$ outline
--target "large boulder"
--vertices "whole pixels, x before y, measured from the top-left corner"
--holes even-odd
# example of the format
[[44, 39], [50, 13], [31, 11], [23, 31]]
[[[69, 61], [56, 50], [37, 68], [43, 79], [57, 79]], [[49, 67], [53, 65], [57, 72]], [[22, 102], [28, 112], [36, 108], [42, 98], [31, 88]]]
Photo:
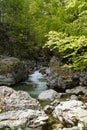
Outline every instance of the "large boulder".
[[84, 70], [80, 72], [80, 85], [87, 86], [87, 70]]
[[79, 85], [79, 78], [74, 72], [69, 69], [62, 68], [59, 66], [54, 66], [55, 71], [54, 69], [53, 71], [50, 67], [49, 69], [50, 70], [48, 74], [47, 72], [48, 70], [46, 71], [47, 77], [46, 76], [47, 80], [47, 83], [48, 87], [57, 89], [62, 90], [69, 89], [67, 88], [72, 88], [78, 85]]
[[58, 94], [55, 90], [51, 89], [47, 90], [46, 90], [39, 94], [38, 99], [38, 100], [46, 102], [50, 102], [59, 97], [60, 99], [61, 94]]
[[60, 121], [64, 126], [71, 127], [78, 126], [78, 128], [86, 130], [87, 128], [87, 108], [86, 103], [85, 105], [82, 101], [74, 100], [71, 100], [67, 101], [63, 101], [59, 103], [61, 104], [58, 104], [55, 108], [53, 112], [53, 117]]
[[83, 95], [87, 94], [87, 87], [83, 86], [85, 87], [81, 86], [77, 86], [77, 87], [71, 89], [67, 89], [66, 92], [68, 94], [70, 94], [81, 95], [79, 94]]
[[63, 65], [58, 58], [54, 57], [52, 57], [50, 61], [49, 69], [48, 67], [46, 70], [46, 72], [47, 84], [49, 88], [54, 88], [60, 90], [58, 89], [62, 90], [60, 89], [64, 90], [69, 88], [73, 88], [79, 85], [83, 86], [87, 86], [87, 70], [81, 71], [77, 71], [67, 68], [63, 68], [62, 65]]
[[27, 92], [21, 91], [16, 91], [11, 88], [5, 86], [1, 86], [0, 89], [0, 126], [2, 126], [2, 129], [5, 130], [5, 128], [13, 127], [16, 130], [19, 128], [21, 128], [23, 130], [30, 129], [28, 128], [33, 128], [33, 129], [37, 127], [41, 126], [45, 124], [48, 118], [47, 116], [42, 109], [39, 103], [36, 99], [31, 98], [31, 97]]
[[1, 56], [0, 59], [0, 85], [11, 85], [15, 84], [20, 81], [26, 79], [28, 75], [24, 64], [17, 58], [11, 57], [5, 57]]

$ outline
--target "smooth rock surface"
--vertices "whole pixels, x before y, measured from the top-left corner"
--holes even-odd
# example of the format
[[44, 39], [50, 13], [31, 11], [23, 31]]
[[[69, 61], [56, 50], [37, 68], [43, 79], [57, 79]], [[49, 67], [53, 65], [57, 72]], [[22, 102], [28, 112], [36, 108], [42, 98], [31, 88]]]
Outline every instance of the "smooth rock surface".
[[58, 97], [62, 96], [55, 91], [56, 90], [50, 89], [48, 90], [46, 90], [41, 93], [38, 97], [38, 100], [47, 102], [51, 102], [52, 101]]

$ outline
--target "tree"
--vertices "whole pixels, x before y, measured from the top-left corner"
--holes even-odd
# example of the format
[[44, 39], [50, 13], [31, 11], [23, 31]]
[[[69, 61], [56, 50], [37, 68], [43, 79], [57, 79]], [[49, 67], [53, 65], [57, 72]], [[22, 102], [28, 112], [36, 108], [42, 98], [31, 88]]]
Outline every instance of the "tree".
[[87, 37], [87, 1], [85, 0], [32, 0], [1, 0], [0, 3], [0, 33], [0, 47], [2, 48], [0, 51], [2, 51], [2, 50], [11, 55], [16, 56], [21, 55], [21, 56], [25, 55], [29, 55], [31, 51], [33, 53], [35, 46], [39, 46], [42, 47], [47, 39], [45, 36], [47, 34], [51, 31], [57, 31], [58, 33], [61, 32], [64, 34], [66, 33], [68, 36], [68, 37], [72, 36], [74, 39], [74, 36], [79, 38], [79, 37], [83, 35], [83, 36]]
[[[29, 6], [28, 4], [28, 0], [27, 1], [23, 0], [4, 0], [0, 1], [0, 12], [3, 12], [3, 18], [1, 13], [1, 20], [0, 22], [1, 26], [1, 30], [5, 30], [1, 32], [3, 33], [2, 34], [4, 38], [3, 39], [1, 35], [1, 40], [2, 38], [0, 45], [1, 43], [1, 47], [3, 43], [4, 45], [4, 51], [6, 51], [9, 55], [13, 55], [14, 56], [18, 55], [22, 54], [23, 53], [23, 49], [26, 48], [27, 44], [28, 43], [29, 43], [28, 39], [29, 35], [29, 28], [28, 24], [29, 26], [28, 15]], [[19, 54], [19, 50], [20, 50], [20, 54]], [[5, 38], [5, 42], [4, 40]]]
[[[58, 29], [57, 32], [53, 31], [50, 31], [48, 35], [48, 40], [44, 47], [46, 47], [51, 48], [49, 49], [54, 50], [61, 54], [63, 56], [63, 60], [65, 59], [67, 65], [64, 66], [69, 67], [71, 67], [75, 69], [86, 69], [87, 67], [87, 21], [86, 23], [87, 19], [87, 2], [84, 0], [83, 1], [79, 0], [67, 0], [63, 1], [65, 2], [63, 10], [65, 16], [59, 21], [62, 23], [66, 22], [65, 23], [65, 26], [62, 26], [61, 29]], [[61, 17], [61, 12], [60, 15]]]
[[45, 43], [45, 47], [47, 47], [51, 49], [52, 50], [57, 50], [57, 52], [61, 54], [64, 61], [65, 58], [66, 60], [66, 65], [65, 63], [64, 67], [68, 67], [73, 68], [77, 70], [78, 69], [83, 69], [87, 68], [87, 38], [84, 36], [69, 36], [68, 34], [60, 32], [59, 33], [54, 31], [52, 31], [46, 36], [48, 36], [48, 40], [46, 44]]

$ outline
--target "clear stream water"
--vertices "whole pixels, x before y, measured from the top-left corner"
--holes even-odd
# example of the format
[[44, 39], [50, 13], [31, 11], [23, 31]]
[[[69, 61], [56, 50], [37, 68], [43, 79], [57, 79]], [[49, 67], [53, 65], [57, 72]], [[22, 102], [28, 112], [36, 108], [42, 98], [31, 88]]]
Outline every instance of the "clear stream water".
[[37, 98], [40, 93], [45, 90], [47, 90], [47, 87], [45, 78], [38, 70], [33, 73], [34, 74], [29, 75], [27, 80], [23, 82], [21, 82], [15, 85], [14, 88], [16, 90], [23, 90], [28, 92], [32, 97]]
[[[43, 91], [48, 89], [46, 83], [46, 81], [44, 75], [42, 75], [39, 71], [35, 71], [34, 73], [28, 76], [28, 79], [23, 82], [21, 82], [15, 85], [14, 88], [16, 90], [23, 90], [28, 92], [32, 97], [37, 98], [39, 94]], [[31, 128], [28, 130], [53, 130], [51, 120], [50, 124], [49, 121], [47, 124], [40, 128], [39, 127], [37, 128]]]
[[[35, 71], [33, 74], [29, 75], [27, 80], [23, 82], [21, 82], [15, 85], [14, 88], [16, 90], [23, 90], [28, 92], [32, 97], [37, 98], [39, 94], [43, 91], [48, 89], [46, 83], [45, 77], [38, 71]], [[52, 130], [51, 126], [52, 125], [47, 123], [46, 125], [40, 128], [39, 127], [37, 128], [31, 128], [28, 130]]]

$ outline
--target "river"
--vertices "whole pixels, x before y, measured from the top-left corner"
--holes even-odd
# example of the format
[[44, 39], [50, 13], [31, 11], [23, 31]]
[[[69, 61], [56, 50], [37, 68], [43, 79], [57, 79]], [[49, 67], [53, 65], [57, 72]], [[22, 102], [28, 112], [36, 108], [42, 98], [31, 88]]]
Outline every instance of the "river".
[[26, 80], [23, 82], [21, 82], [15, 85], [14, 88], [16, 90], [23, 90], [28, 92], [32, 97], [37, 98], [40, 93], [45, 90], [47, 90], [46, 80], [45, 79], [44, 75], [42, 75], [38, 70], [36, 71], [32, 74], [29, 75], [27, 79], [28, 80]]
[[[31, 97], [36, 98], [37, 98], [40, 93], [48, 89], [46, 83], [46, 81], [44, 75], [42, 75], [38, 70], [36, 71], [32, 74], [29, 75], [27, 79], [28, 80], [26, 80], [23, 82], [21, 82], [15, 85], [14, 88], [16, 90], [23, 90], [28, 92], [31, 96]], [[41, 128], [37, 127], [39, 128], [29, 128], [29, 130], [52, 130], [51, 126], [52, 125], [48, 123], [44, 126], [42, 127], [44, 128], [40, 127]]]

